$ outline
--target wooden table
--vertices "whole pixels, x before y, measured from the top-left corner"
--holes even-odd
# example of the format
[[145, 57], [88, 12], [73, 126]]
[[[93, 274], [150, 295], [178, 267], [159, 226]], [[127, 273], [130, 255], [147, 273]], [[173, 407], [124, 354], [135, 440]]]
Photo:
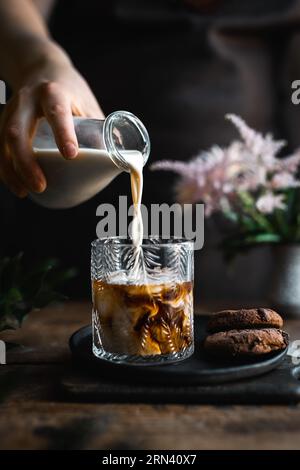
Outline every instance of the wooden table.
[[[70, 403], [63, 399], [58, 386], [60, 378], [71, 359], [68, 347], [68, 338], [76, 329], [90, 322], [90, 305], [86, 302], [78, 303], [70, 302], [63, 305], [50, 307], [38, 312], [31, 313], [20, 331], [1, 333], [0, 340], [21, 342], [25, 347], [12, 350], [8, 356], [9, 364], [0, 366], [0, 449], [9, 449], [179, 449], [300, 449], [300, 406], [224, 406], [117, 404]], [[300, 338], [300, 320], [291, 320], [286, 322], [286, 328], [293, 339]]]

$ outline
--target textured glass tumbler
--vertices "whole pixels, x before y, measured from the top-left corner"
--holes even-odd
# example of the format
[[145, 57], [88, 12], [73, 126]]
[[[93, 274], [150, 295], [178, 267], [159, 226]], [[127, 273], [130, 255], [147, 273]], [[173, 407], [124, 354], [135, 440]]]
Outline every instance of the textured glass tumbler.
[[136, 265], [135, 250], [130, 239], [113, 238], [96, 240], [92, 244], [91, 264], [93, 307], [93, 353], [98, 357], [112, 362], [148, 365], [176, 362], [188, 357], [194, 352], [193, 321], [193, 242], [180, 239], [163, 240], [153, 237], [143, 241], [141, 255], [139, 259], [139, 275], [136, 274]]

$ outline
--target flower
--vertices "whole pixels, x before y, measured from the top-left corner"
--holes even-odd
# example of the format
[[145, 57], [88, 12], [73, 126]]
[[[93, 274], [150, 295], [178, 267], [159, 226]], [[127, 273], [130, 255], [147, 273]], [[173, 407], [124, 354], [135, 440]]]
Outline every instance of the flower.
[[270, 133], [264, 136], [260, 133], [255, 131], [248, 126], [242, 118], [233, 114], [227, 114], [225, 117], [233, 123], [239, 132], [246, 147], [253, 156], [261, 160], [265, 167], [272, 169], [277, 160], [275, 157], [279, 152], [287, 143], [283, 140], [275, 141]]
[[264, 135], [250, 128], [241, 117], [229, 113], [226, 117], [236, 126], [242, 139], [234, 141], [224, 148], [215, 145], [207, 151], [202, 151], [194, 158], [188, 162], [166, 160], [155, 163], [151, 168], [157, 170], [171, 170], [180, 175], [180, 179], [176, 186], [177, 200], [182, 203], [191, 203], [200, 201], [205, 204], [205, 212], [207, 216], [217, 211], [224, 212], [229, 210], [241, 211], [241, 193], [249, 192], [254, 196], [254, 205], [260, 212], [271, 213], [274, 208], [283, 208], [283, 195], [273, 195], [274, 190], [279, 191], [288, 188], [300, 187], [300, 182], [296, 176], [300, 160], [300, 149], [290, 156], [284, 159], [277, 156], [286, 143], [282, 140], [276, 141], [271, 134]]
[[283, 158], [281, 159], [277, 159], [276, 161], [274, 170], [277, 171], [285, 171], [290, 173], [294, 173], [297, 172], [300, 162], [300, 149], [298, 149], [295, 153], [288, 157]]
[[285, 171], [278, 173], [274, 174], [274, 175], [270, 181], [270, 185], [269, 186], [273, 189], [282, 189], [289, 188], [298, 187], [300, 186], [300, 182], [295, 179], [294, 175], [286, 171], [284, 172]]
[[181, 179], [176, 187], [177, 200], [182, 203], [190, 203], [200, 201], [204, 202], [206, 215], [209, 215], [214, 212], [221, 209], [224, 202], [227, 201], [229, 196], [234, 193], [236, 189], [237, 181], [244, 183], [241, 179], [242, 165], [240, 146], [239, 142], [234, 142], [227, 148], [223, 149], [217, 146], [213, 146], [209, 151], [203, 152], [189, 162], [168, 161], [168, 160], [158, 162], [152, 165], [151, 169], [171, 170], [181, 175]]
[[275, 209], [285, 209], [285, 205], [283, 201], [284, 197], [284, 195], [283, 194], [275, 195], [275, 194], [271, 192], [267, 192], [267, 193], [260, 197], [259, 198], [256, 202], [256, 207], [261, 213], [266, 214], [271, 214], [274, 210]]

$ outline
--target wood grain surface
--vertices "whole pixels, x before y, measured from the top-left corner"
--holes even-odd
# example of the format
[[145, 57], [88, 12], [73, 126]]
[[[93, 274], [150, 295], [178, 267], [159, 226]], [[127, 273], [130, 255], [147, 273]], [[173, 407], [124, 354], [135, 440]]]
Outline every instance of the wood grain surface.
[[[78, 303], [70, 302], [64, 305], [53, 306], [38, 312], [32, 312], [21, 329], [16, 332], [7, 332], [0, 334], [0, 339], [13, 342], [20, 342], [23, 346], [14, 347], [8, 353], [8, 364], [0, 367], [0, 449], [179, 449], [300, 449], [300, 406], [228, 406], [117, 404], [69, 403], [61, 394], [59, 385], [60, 379], [71, 359], [68, 344], [69, 337], [74, 331], [90, 322], [90, 304], [86, 302]], [[285, 327], [292, 339], [300, 339], [300, 319], [286, 321]], [[208, 306], [199, 309], [205, 312], [215, 310], [221, 306]], [[234, 306], [230, 304], [221, 307]]]

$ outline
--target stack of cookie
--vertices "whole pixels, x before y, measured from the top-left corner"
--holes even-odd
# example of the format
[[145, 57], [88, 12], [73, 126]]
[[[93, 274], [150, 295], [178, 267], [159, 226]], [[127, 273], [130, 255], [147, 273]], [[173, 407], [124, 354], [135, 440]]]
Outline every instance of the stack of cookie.
[[255, 356], [285, 349], [288, 344], [288, 335], [280, 329], [283, 327], [283, 321], [280, 315], [276, 312], [267, 308], [254, 308], [252, 309], [228, 310], [221, 311], [212, 315], [207, 327], [209, 334], [206, 338], [204, 343], [204, 347], [207, 352], [214, 355], [231, 357], [236, 356]]

